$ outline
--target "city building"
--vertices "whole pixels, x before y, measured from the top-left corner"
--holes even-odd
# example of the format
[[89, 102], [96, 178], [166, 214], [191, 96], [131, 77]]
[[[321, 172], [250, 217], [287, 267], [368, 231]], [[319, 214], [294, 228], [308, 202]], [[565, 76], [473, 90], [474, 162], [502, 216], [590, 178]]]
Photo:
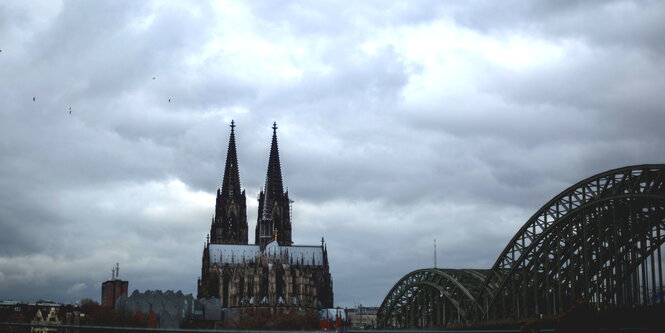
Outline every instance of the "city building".
[[112, 278], [102, 283], [102, 306], [110, 307], [114, 308], [117, 300], [123, 295], [127, 296], [128, 290], [128, 281], [124, 281], [119, 279], [119, 266], [120, 265], [116, 264], [112, 271]]
[[179, 328], [186, 319], [192, 316], [194, 309], [194, 297], [190, 294], [184, 294], [180, 291], [174, 291], [168, 290], [164, 292], [160, 290], [147, 290], [142, 293], [136, 290], [128, 297], [126, 293], [119, 298], [116, 303], [116, 311], [121, 312], [128, 312], [134, 314], [140, 313], [144, 316], [148, 316], [152, 313], [156, 316], [159, 328]]
[[379, 307], [365, 307], [361, 305], [356, 308], [347, 310], [348, 318], [350, 323], [351, 329], [372, 329], [376, 328], [377, 314]]
[[291, 202], [288, 191], [284, 191], [277, 139], [277, 125], [273, 124], [273, 133], [265, 184], [258, 196], [258, 212], [254, 244], [249, 244], [245, 191], [241, 189], [235, 138], [235, 125], [232, 121], [222, 185], [217, 191], [215, 212], [203, 251], [201, 276], [198, 282], [198, 298], [218, 298], [222, 308], [266, 307], [286, 307], [317, 309], [333, 307], [333, 292], [326, 245], [322, 237], [320, 245], [294, 245], [292, 239]]
[[62, 304], [50, 301], [41, 300], [36, 302], [24, 302], [8, 300], [0, 301], [0, 322], [9, 323], [31, 324], [31, 326], [0, 326], [0, 332], [64, 332], [62, 333], [79, 332], [74, 328], [55, 328], [40, 325], [79, 325], [85, 319], [85, 315], [78, 304]]

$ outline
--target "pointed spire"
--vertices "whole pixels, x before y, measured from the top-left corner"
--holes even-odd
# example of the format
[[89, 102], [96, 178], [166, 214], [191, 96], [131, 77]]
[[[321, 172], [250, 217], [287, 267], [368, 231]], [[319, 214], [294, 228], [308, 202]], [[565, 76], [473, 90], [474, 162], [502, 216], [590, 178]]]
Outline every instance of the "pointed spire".
[[278, 145], [276, 133], [277, 127], [276, 122], [274, 122], [272, 127], [273, 133], [270, 154], [266, 178], [265, 189], [264, 187], [265, 195], [264, 200], [266, 204], [264, 204], [263, 217], [265, 219], [270, 219], [269, 213], [272, 207], [268, 207], [268, 203], [270, 202], [269, 198], [274, 198], [283, 195], [283, 185], [281, 171], [281, 166], [279, 156]]
[[273, 130], [273, 134], [270, 154], [267, 174], [266, 183], [266, 191], [274, 193], [283, 194], [283, 187], [281, 171], [281, 167], [279, 155], [277, 137], [276, 132], [277, 126], [275, 121], [272, 128]]
[[240, 193], [240, 180], [238, 167], [235, 136], [234, 129], [236, 126], [233, 120], [231, 120], [231, 131], [227, 153], [226, 162], [222, 185], [221, 192], [222, 196], [227, 197], [234, 196]]

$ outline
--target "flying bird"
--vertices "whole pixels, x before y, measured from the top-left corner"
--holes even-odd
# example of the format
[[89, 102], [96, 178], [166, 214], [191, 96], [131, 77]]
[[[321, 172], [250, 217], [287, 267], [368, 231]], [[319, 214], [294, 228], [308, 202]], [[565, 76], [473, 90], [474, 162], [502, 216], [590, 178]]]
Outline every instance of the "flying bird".
[[69, 114], [73, 113], [72, 112], [71, 107], [69, 107]]
[[157, 77], [152, 77], [153, 80], [157, 79], [155, 78]]
[[169, 97], [168, 102], [171, 103], [171, 99]]
[[33, 97], [33, 102], [37, 101], [36, 100], [36, 97]]

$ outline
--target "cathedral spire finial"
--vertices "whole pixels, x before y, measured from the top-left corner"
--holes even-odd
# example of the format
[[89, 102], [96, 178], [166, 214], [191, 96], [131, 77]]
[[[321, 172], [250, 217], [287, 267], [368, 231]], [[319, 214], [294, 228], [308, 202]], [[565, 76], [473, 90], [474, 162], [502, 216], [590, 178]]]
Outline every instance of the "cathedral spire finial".
[[233, 133], [234, 129], [236, 126], [234, 123], [234, 120], [232, 120], [231, 123], [231, 124], [230, 126]]
[[278, 127], [277, 128], [276, 122], [274, 122], [272, 127], [273, 131], [273, 134], [276, 134], [276, 131]]

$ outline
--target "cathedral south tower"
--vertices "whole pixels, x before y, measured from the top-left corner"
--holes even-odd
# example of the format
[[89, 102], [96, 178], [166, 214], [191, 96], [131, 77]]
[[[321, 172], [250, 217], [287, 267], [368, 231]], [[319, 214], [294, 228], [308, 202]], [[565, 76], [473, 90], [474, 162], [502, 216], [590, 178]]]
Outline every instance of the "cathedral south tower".
[[246, 202], [245, 191], [241, 190], [234, 129], [235, 125], [232, 120], [231, 127], [231, 132], [228, 147], [222, 185], [217, 191], [215, 214], [213, 218], [210, 233], [210, 243], [215, 244], [248, 244], [248, 229], [246, 211]]

